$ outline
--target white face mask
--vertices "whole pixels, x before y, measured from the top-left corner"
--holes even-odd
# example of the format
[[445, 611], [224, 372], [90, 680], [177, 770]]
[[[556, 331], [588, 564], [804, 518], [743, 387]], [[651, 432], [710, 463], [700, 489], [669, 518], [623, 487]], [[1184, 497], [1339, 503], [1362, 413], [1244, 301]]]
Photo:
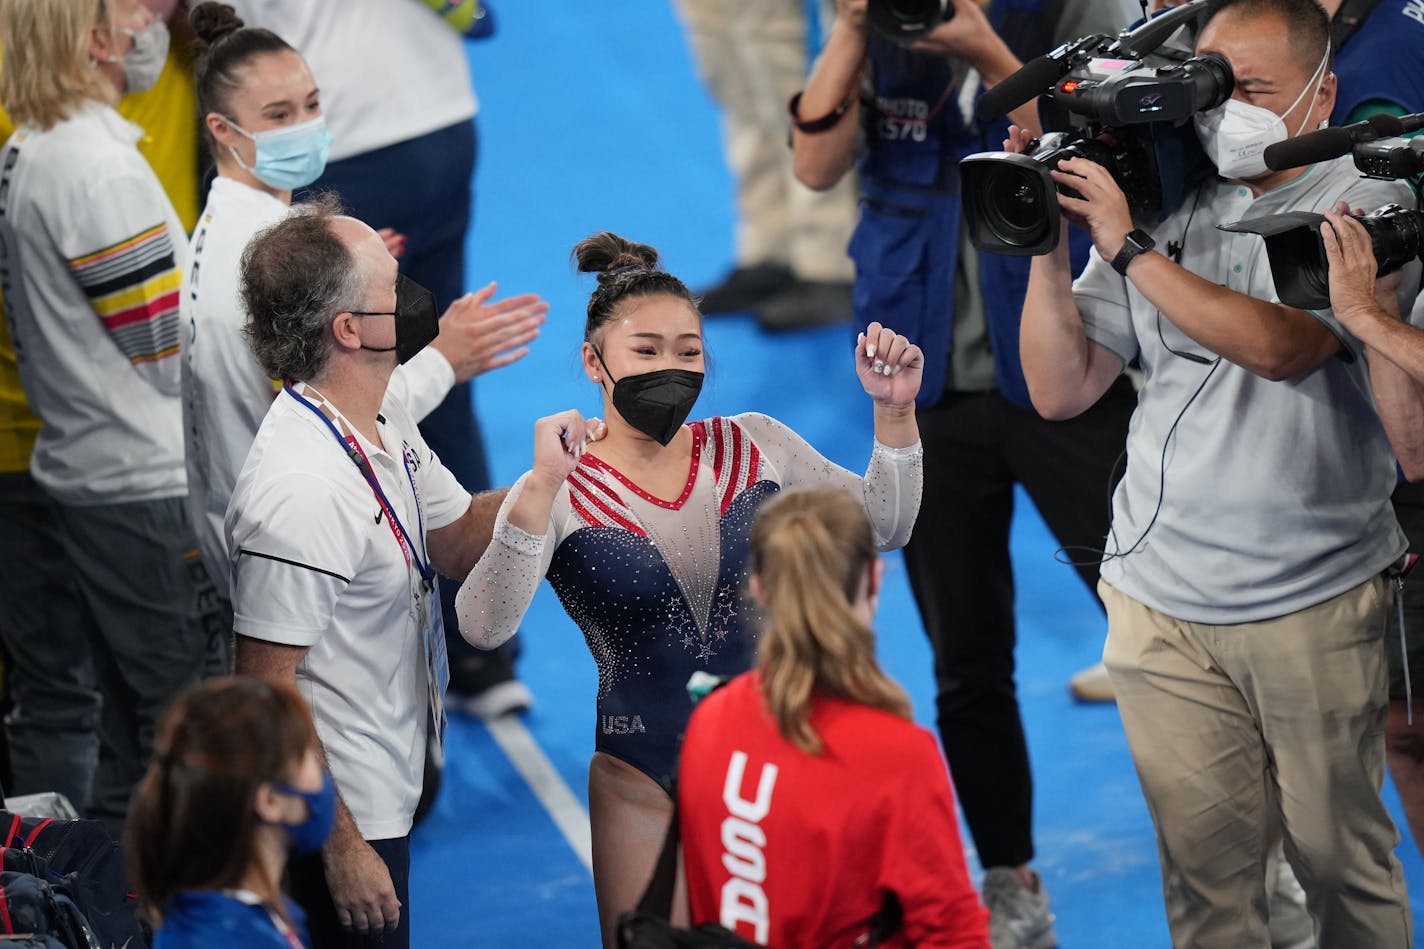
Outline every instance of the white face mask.
[[138, 93], [148, 90], [156, 84], [165, 64], [169, 48], [170, 35], [166, 25], [160, 17], [154, 16], [142, 30], [124, 29], [120, 31], [133, 39], [133, 47], [121, 58], [126, 81], [125, 93]]
[[[1300, 134], [1309, 120], [1309, 111], [1293, 134], [1288, 131], [1282, 118], [1269, 109], [1232, 98], [1216, 109], [1195, 115], [1194, 122], [1199, 141], [1222, 177], [1231, 180], [1246, 180], [1256, 178], [1268, 172], [1264, 159], [1264, 151], [1269, 146]], [[1284, 113], [1289, 114], [1310, 91], [1317, 90], [1328, 63], [1330, 50], [1327, 43], [1326, 53], [1307, 84]]]

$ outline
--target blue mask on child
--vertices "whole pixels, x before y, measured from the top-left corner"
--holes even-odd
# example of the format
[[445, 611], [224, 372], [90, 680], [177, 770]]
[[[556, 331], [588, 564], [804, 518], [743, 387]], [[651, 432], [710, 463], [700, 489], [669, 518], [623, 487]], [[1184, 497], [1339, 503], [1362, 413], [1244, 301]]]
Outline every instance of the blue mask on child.
[[329, 836], [334, 824], [336, 809], [336, 798], [334, 782], [330, 774], [323, 770], [323, 785], [320, 790], [313, 792], [304, 791], [282, 783], [273, 783], [271, 787], [280, 792], [302, 798], [307, 803], [308, 811], [305, 820], [294, 824], [284, 824], [291, 838], [291, 850], [297, 856], [313, 854], [319, 851]]
[[282, 190], [290, 190], [307, 186], [318, 179], [324, 170], [333, 140], [322, 115], [308, 122], [250, 133], [225, 117], [231, 127], [254, 142], [256, 149], [255, 163], [249, 167], [233, 147], [228, 148], [238, 164], [270, 187]]

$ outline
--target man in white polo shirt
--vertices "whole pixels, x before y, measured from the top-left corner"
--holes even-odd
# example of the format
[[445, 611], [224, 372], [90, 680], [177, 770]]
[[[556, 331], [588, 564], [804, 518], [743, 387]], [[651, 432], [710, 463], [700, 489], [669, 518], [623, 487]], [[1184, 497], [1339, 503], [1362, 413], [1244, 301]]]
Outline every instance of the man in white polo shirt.
[[486, 547], [501, 493], [472, 499], [424, 442], [408, 409], [386, 389], [398, 362], [410, 358], [439, 332], [430, 293], [402, 278], [378, 234], [354, 218], [334, 216], [332, 205], [316, 201], [253, 238], [243, 260], [243, 294], [252, 348], [271, 377], [288, 380], [263, 421], [234, 490], [226, 526], [231, 558], [238, 672], [297, 684], [309, 703], [340, 798], [336, 827], [319, 856], [292, 861], [293, 894], [306, 910], [313, 946], [408, 946], [408, 834], [421, 790], [428, 724], [444, 722], [440, 696], [448, 676], [434, 571], [462, 579]]

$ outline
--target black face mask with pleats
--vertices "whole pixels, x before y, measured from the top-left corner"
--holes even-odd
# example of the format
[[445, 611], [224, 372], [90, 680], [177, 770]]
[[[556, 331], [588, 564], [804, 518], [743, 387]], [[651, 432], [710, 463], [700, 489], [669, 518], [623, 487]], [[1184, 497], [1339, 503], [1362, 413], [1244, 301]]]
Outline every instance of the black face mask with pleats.
[[395, 351], [399, 363], [405, 364], [437, 337], [439, 332], [439, 318], [433, 294], [423, 286], [401, 274], [397, 276], [395, 311], [349, 311], [356, 315], [393, 315], [395, 319], [395, 346], [382, 348], [364, 346], [360, 348], [375, 352], [386, 352]]
[[704, 373], [678, 369], [665, 369], [614, 379], [599, 351], [595, 349], [595, 353], [608, 376], [614, 383], [611, 401], [620, 414], [633, 428], [665, 446], [671, 442], [691, 411], [700, 393], [704, 377]]

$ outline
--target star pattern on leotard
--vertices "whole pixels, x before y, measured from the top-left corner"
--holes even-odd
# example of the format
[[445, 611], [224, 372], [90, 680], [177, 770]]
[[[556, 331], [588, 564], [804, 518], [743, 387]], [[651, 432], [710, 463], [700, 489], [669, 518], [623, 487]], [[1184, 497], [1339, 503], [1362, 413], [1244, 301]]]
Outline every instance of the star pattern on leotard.
[[710, 643], [702, 642], [699, 647], [696, 658], [704, 662], [717, 654], [712, 648]]
[[724, 586], [718, 594], [716, 603], [713, 610], [712, 621], [714, 625], [724, 628], [730, 625], [737, 615], [736, 602], [733, 592]]
[[703, 646], [705, 638], [687, 612], [680, 598], [670, 597], [666, 605], [666, 611], [668, 627], [686, 650], [691, 651], [699, 649]]

